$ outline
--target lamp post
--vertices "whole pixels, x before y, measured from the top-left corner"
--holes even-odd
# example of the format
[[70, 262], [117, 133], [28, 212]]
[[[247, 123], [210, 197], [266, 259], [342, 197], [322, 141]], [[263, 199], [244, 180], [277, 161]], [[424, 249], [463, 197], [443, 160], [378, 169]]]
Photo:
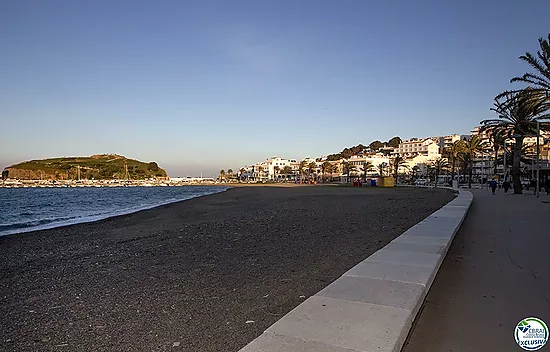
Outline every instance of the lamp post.
[[531, 159], [532, 165], [531, 171], [532, 169], [531, 175], [531, 179], [534, 179], [535, 177], [535, 167], [534, 169], [535, 162], [535, 158], [536, 157], [532, 156], [532, 161]]
[[538, 119], [537, 122], [537, 198], [539, 198], [540, 197], [539, 192], [540, 172], [540, 141], [539, 143], [540, 136], [540, 123]]
[[536, 178], [537, 176], [536, 183], [536, 195], [538, 199], [540, 196], [540, 190], [539, 192], [540, 184], [540, 121], [538, 118], [536, 122], [537, 124], [537, 139], [536, 143], [537, 157], [537, 171]]
[[540, 196], [540, 145], [540, 122], [541, 121], [537, 120], [537, 139], [536, 143], [537, 155], [537, 171], [536, 178], [536, 195], [538, 199]]

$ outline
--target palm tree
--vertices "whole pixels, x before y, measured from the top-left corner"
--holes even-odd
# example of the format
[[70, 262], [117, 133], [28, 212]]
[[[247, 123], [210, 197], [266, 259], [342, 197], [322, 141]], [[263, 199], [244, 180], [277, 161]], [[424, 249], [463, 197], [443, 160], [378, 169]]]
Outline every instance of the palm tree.
[[406, 162], [404, 158], [398, 154], [392, 161], [392, 167], [394, 174], [394, 180], [395, 184], [397, 184], [397, 180], [399, 168], [404, 167], [406, 167]]
[[292, 172], [292, 168], [291, 167], [287, 165], [288, 166], [284, 166], [282, 170], [283, 174], [285, 175], [285, 179], [288, 179], [288, 174], [289, 176]]
[[[524, 144], [520, 153], [520, 164], [528, 165], [527, 164], [531, 165], [534, 159], [528, 154], [532, 153], [531, 148]], [[510, 145], [503, 148], [504, 154], [502, 158], [498, 158], [504, 161], [504, 157], [506, 157], [506, 161], [507, 165], [512, 165], [514, 157], [515, 151], [515, 144], [510, 142]]]
[[261, 182], [262, 178], [263, 170], [264, 170], [263, 166], [258, 166], [258, 176]]
[[465, 146], [465, 142], [462, 140], [458, 140], [453, 143], [450, 147], [446, 148], [445, 149], [443, 153], [446, 157], [451, 163], [451, 179], [454, 180], [455, 176], [456, 169], [456, 165], [459, 160], [460, 155], [464, 152]]
[[489, 131], [490, 136], [490, 140], [493, 148], [494, 154], [494, 175], [497, 175], [498, 163], [498, 153], [501, 148], [504, 148], [507, 139], [503, 133], [497, 129], [493, 129]]
[[233, 171], [230, 167], [227, 171], [228, 177], [230, 179], [231, 179], [233, 175]]
[[435, 167], [431, 164], [427, 164], [426, 167], [426, 175], [428, 179], [429, 182], [431, 182], [433, 177], [435, 176]]
[[448, 170], [449, 164], [448, 159], [444, 158], [440, 158], [438, 159], [432, 163], [433, 169], [434, 167], [435, 177], [434, 188], [438, 188], [437, 187], [438, 178], [442, 171]]
[[384, 175], [384, 171], [388, 165], [386, 162], [383, 162], [378, 165], [378, 171], [380, 176], [383, 177]]
[[357, 171], [357, 166], [353, 164], [349, 164], [348, 162], [347, 170], [348, 182], [351, 182], [351, 176], [355, 175], [355, 174]]
[[325, 177], [326, 173], [330, 170], [332, 165], [329, 161], [326, 161], [321, 164], [321, 170], [323, 181], [324, 183], [325, 181]]
[[411, 174], [411, 179], [412, 181], [416, 179], [419, 175], [420, 171], [420, 167], [417, 165], [416, 165], [412, 167]]
[[333, 163], [331, 163], [331, 164], [327, 171], [331, 176], [330, 179], [331, 182], [332, 180], [334, 172], [339, 174], [340, 170], [340, 168], [339, 164]]
[[[491, 119], [480, 121], [484, 128], [489, 130], [498, 131], [506, 138], [514, 138], [515, 142], [514, 147], [512, 166], [512, 176], [514, 191], [515, 194], [522, 194], [522, 189], [520, 177], [520, 165], [521, 153], [523, 146], [523, 141], [526, 136], [531, 136], [536, 134], [536, 124], [537, 120], [548, 118], [550, 114], [543, 114], [548, 108], [548, 97], [539, 90], [530, 88], [526, 88], [517, 92], [509, 92], [504, 96], [506, 100], [495, 98], [494, 106], [490, 109], [499, 115], [499, 119]], [[550, 123], [541, 122], [540, 126], [542, 130], [550, 130]]]
[[302, 160], [299, 164], [300, 184], [301, 183], [302, 183], [303, 176], [304, 170], [305, 169], [307, 165], [307, 161], [306, 160]]
[[277, 177], [280, 171], [280, 167], [278, 166], [274, 166], [274, 178], [277, 179]]
[[348, 182], [349, 174], [349, 163], [348, 161], [344, 159], [341, 164], [342, 166], [342, 174], [345, 175], [346, 175], [346, 182]]
[[464, 146], [464, 151], [462, 154], [462, 159], [468, 166], [468, 173], [469, 177], [468, 182], [468, 187], [471, 188], [473, 169], [473, 163], [476, 156], [478, 154], [485, 151], [485, 144], [481, 138], [477, 135], [473, 135], [469, 140], [465, 141]]
[[219, 178], [221, 179], [219, 180], [224, 180], [225, 178], [226, 173], [225, 170], [221, 169], [223, 170], [220, 170], [219, 174], [220, 174]]
[[536, 57], [529, 52], [519, 57], [522, 60], [528, 63], [533, 68], [535, 73], [527, 73], [520, 77], [513, 77], [510, 82], [519, 82], [526, 83], [536, 90], [539, 90], [546, 93], [546, 95], [550, 94], [550, 33], [548, 33], [548, 39], [539, 38], [540, 51], [538, 51]]
[[371, 172], [374, 168], [374, 166], [371, 162], [365, 161], [363, 164], [364, 179], [366, 182], [366, 176], [367, 172]]
[[239, 170], [239, 174], [240, 178], [239, 176], [239, 181], [241, 180], [243, 175], [246, 171], [244, 168], [242, 168]]
[[350, 174], [356, 171], [356, 166], [352, 164], [348, 161], [344, 161], [342, 165], [343, 165], [343, 172], [346, 176], [346, 182], [350, 182]]
[[315, 162], [310, 162], [307, 167], [309, 175], [309, 179], [311, 180], [312, 179], [317, 166]]

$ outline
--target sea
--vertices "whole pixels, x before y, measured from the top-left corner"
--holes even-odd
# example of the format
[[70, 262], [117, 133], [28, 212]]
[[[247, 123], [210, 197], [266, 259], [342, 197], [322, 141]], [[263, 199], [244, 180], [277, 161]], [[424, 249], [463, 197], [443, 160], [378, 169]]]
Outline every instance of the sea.
[[229, 187], [207, 186], [182, 186], [180, 187], [89, 187], [67, 188], [0, 188], [0, 236], [11, 234], [45, 229], [79, 223], [95, 221], [114, 216], [126, 214], [166, 204], [190, 199], [196, 197], [225, 191]]

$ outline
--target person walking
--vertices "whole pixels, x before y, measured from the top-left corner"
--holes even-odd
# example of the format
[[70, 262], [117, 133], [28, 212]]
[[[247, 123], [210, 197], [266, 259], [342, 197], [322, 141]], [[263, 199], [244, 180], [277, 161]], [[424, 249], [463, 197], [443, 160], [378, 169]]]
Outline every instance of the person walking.
[[492, 191], [492, 194], [495, 195], [495, 192], [497, 187], [497, 183], [493, 178], [489, 183], [489, 185]]
[[508, 181], [504, 181], [503, 186], [505, 194], [506, 193], [507, 193], [510, 188], [511, 185], [510, 184]]

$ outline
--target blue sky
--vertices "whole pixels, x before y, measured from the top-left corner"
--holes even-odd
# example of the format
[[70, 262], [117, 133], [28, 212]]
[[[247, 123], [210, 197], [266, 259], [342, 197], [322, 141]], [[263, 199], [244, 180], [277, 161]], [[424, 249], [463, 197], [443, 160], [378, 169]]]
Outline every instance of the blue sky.
[[529, 69], [517, 56], [538, 50], [537, 38], [548, 34], [549, 1], [230, 1], [123, 1], [119, 0], [75, 1], [8, 0], [0, 2], [0, 166], [35, 158], [115, 153], [146, 161], [156, 160], [172, 176], [209, 175], [277, 155], [289, 158], [315, 157], [339, 151], [345, 147], [398, 135], [405, 138], [467, 132], [481, 120], [488, 117], [494, 96], [510, 86], [509, 79]]

